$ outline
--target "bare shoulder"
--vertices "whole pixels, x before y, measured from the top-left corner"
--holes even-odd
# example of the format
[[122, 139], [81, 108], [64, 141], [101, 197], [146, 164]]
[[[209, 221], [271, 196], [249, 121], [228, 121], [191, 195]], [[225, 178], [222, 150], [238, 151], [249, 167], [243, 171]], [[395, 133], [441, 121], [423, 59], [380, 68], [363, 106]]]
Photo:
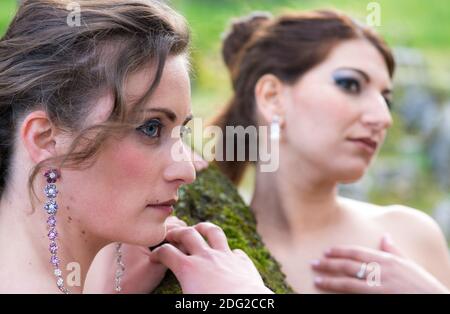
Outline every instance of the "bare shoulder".
[[401, 242], [408, 256], [430, 272], [447, 287], [450, 287], [450, 258], [448, 244], [442, 231], [434, 219], [422, 211], [402, 205], [393, 205], [387, 207], [388, 211], [384, 214], [381, 220], [385, 227], [390, 229], [392, 234], [395, 233], [399, 243]]
[[441, 232], [439, 227], [432, 217], [420, 210], [402, 205], [396, 205], [382, 206], [370, 203], [355, 200], [346, 198], [339, 198], [339, 202], [345, 206], [352, 214], [361, 216], [378, 224], [387, 228], [391, 227], [395, 230], [403, 229], [406, 231], [414, 231], [414, 234], [418, 235], [422, 233], [428, 236], [441, 236]]
[[338, 200], [339, 204], [352, 215], [361, 217], [367, 219], [378, 219], [382, 216], [384, 216], [386, 212], [390, 210], [387, 206], [381, 206], [371, 203], [361, 201], [347, 198], [343, 197], [339, 197]]
[[435, 243], [445, 243], [444, 237], [438, 225], [432, 217], [422, 211], [403, 205], [396, 205], [382, 206], [365, 202], [344, 198], [340, 198], [339, 202], [343, 204], [353, 215], [358, 216], [370, 223], [380, 226], [385, 232], [389, 232], [394, 236], [401, 238], [407, 238], [409, 242], [414, 241], [419, 245], [421, 241], [430, 245], [430, 242]]
[[399, 205], [382, 206], [348, 199], [339, 199], [353, 215], [359, 217], [363, 221], [378, 229], [382, 233], [389, 233], [398, 247], [408, 257], [429, 271], [448, 287], [450, 287], [450, 259], [447, 240], [445, 238], [440, 228], [433, 218], [421, 211], [407, 206]]
[[406, 232], [416, 240], [420, 240], [420, 239], [428, 241], [439, 240], [443, 240], [443, 235], [440, 228], [434, 219], [424, 212], [414, 208], [402, 205], [392, 205], [388, 206], [383, 206], [384, 209], [377, 218], [384, 226], [389, 227], [396, 228]]

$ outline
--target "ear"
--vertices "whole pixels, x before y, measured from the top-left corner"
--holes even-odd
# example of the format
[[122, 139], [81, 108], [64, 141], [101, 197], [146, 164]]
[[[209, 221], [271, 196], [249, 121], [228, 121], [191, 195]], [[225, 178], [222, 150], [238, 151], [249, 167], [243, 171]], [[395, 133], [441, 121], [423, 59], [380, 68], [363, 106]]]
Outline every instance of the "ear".
[[280, 119], [280, 123], [282, 123], [284, 119], [284, 103], [282, 99], [284, 85], [275, 75], [271, 74], [265, 74], [258, 80], [255, 86], [255, 99], [259, 114], [263, 118], [264, 122], [270, 124], [272, 121], [274, 116], [278, 115]]
[[25, 148], [33, 162], [38, 163], [48, 158], [56, 155], [55, 146], [55, 132], [50, 120], [45, 112], [41, 110], [31, 112], [27, 115], [22, 123], [20, 130], [20, 138], [24, 144]]

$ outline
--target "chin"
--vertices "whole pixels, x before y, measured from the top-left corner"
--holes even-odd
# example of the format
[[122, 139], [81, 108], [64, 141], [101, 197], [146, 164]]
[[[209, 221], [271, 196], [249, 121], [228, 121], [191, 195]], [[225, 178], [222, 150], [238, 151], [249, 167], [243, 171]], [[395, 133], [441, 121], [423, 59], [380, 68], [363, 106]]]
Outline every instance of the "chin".
[[163, 242], [166, 236], [166, 229], [164, 225], [164, 228], [161, 228], [161, 231], [157, 233], [154, 233], [153, 235], [146, 244], [146, 246], [154, 246]]
[[365, 174], [368, 168], [366, 164], [362, 165], [364, 164], [359, 163], [354, 165], [350, 167], [349, 166], [343, 167], [336, 171], [338, 180], [341, 183], [348, 184], [353, 183], [361, 179]]
[[149, 247], [154, 246], [160, 243], [165, 239], [166, 235], [166, 229], [165, 225], [161, 224], [157, 224], [157, 225], [150, 226], [141, 232], [136, 232], [134, 237], [138, 236], [138, 238], [133, 238], [135, 239], [131, 240], [136, 245]]

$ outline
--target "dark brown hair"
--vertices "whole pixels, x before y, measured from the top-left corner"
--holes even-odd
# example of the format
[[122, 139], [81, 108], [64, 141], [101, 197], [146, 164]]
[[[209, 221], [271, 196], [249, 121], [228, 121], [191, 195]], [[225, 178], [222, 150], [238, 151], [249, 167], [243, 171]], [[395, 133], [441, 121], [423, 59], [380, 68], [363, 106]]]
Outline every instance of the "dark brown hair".
[[[139, 123], [138, 113], [159, 82], [167, 58], [172, 55], [180, 55], [187, 51], [189, 35], [185, 20], [177, 13], [159, 1], [145, 0], [84, 0], [73, 2], [80, 5], [80, 24], [74, 27], [68, 21], [70, 10], [68, 4], [73, 1], [59, 0], [28, 0], [23, 2], [4, 36], [0, 41], [0, 197], [5, 192], [11, 172], [17, 126], [24, 117], [33, 110], [44, 110], [55, 127], [73, 134], [75, 138], [67, 153], [38, 163], [30, 174], [28, 186], [31, 202], [34, 191], [33, 180], [43, 166], [64, 167], [79, 167], [87, 161], [93, 161], [104, 140], [112, 134], [120, 134]], [[145, 95], [133, 104], [132, 110], [126, 110], [124, 86], [127, 77], [147, 64], [152, 64], [156, 70], [155, 78]], [[86, 117], [99, 98], [107, 93], [112, 94], [114, 101], [112, 111], [106, 122], [89, 127], [83, 126]]]
[[[230, 72], [234, 94], [225, 109], [211, 124], [221, 126], [223, 135], [219, 142], [222, 152], [226, 151], [226, 126], [257, 126], [254, 90], [256, 84], [260, 77], [269, 73], [275, 75], [286, 84], [293, 84], [304, 74], [315, 66], [324, 61], [335, 45], [342, 41], [359, 38], [367, 40], [376, 47], [383, 57], [391, 78], [395, 67], [394, 59], [390, 50], [383, 40], [369, 28], [357, 23], [347, 16], [337, 11], [321, 10], [302, 13], [295, 13], [282, 15], [276, 18], [272, 18], [267, 14], [256, 13], [232, 22], [231, 29], [223, 40], [222, 56]], [[246, 156], [246, 161], [221, 161], [216, 161], [220, 169], [236, 184], [240, 182], [246, 167], [249, 163], [248, 139], [244, 138], [241, 143], [245, 142]], [[236, 147], [236, 140], [234, 152], [238, 151]]]

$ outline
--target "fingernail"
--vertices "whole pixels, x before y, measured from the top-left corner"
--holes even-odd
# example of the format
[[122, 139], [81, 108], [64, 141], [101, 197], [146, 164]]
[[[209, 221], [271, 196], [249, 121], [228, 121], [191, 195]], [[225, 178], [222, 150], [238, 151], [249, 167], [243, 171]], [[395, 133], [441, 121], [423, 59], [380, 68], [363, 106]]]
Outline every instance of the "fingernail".
[[323, 278], [321, 277], [315, 277], [314, 279], [314, 283], [317, 284], [321, 284], [323, 282]]
[[329, 248], [325, 250], [324, 253], [326, 255], [327, 255], [331, 254], [331, 250], [332, 252], [331, 248]]
[[310, 264], [313, 266], [319, 266], [320, 264], [320, 260], [318, 259], [314, 259], [310, 261]]
[[393, 244], [393, 240], [390, 234], [385, 234], [384, 237], [385, 237], [385, 241], [389, 244], [391, 245]]

